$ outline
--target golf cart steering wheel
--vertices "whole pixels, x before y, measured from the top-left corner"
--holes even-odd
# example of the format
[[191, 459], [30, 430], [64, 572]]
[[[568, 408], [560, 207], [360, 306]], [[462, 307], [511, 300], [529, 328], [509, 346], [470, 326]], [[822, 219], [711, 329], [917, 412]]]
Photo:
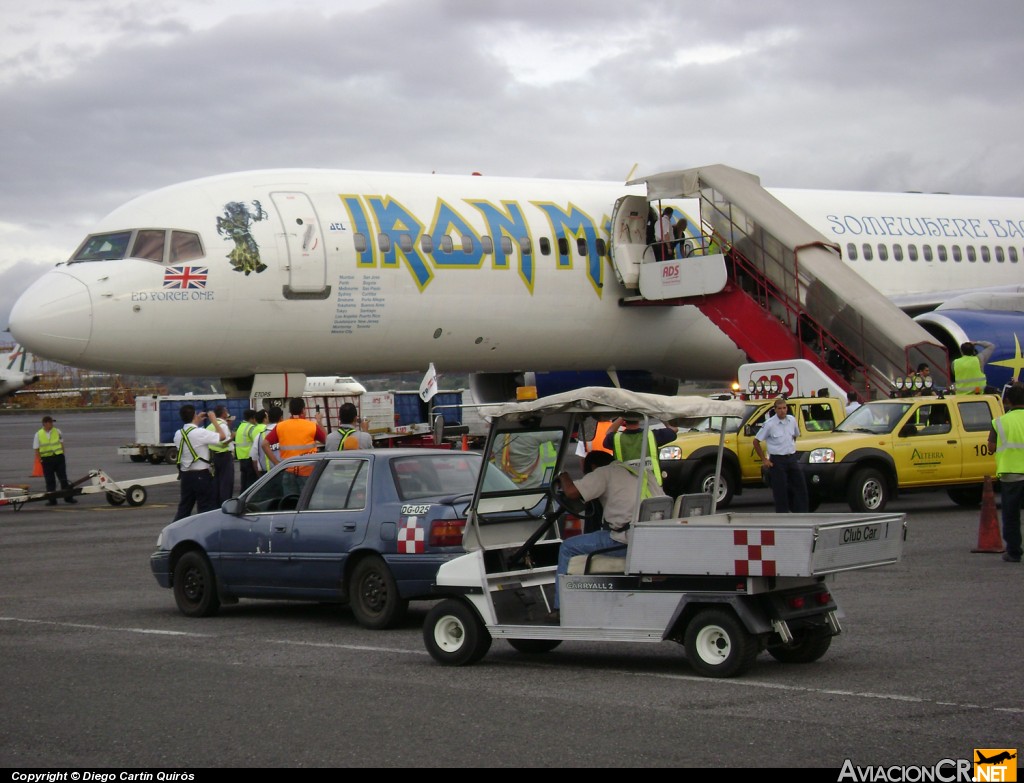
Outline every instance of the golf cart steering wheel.
[[559, 516], [564, 512], [570, 513], [582, 519], [586, 519], [588, 511], [587, 504], [582, 498], [576, 499], [572, 499], [566, 494], [557, 476], [550, 485], [548, 493], [555, 505]]

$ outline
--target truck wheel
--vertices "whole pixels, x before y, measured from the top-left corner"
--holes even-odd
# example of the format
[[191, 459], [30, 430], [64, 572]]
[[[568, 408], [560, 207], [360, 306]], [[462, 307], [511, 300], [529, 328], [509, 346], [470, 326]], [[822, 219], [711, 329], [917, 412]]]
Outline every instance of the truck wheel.
[[759, 652], [759, 647], [756, 640], [731, 612], [715, 609], [706, 609], [697, 614], [689, 624], [685, 632], [684, 647], [687, 659], [699, 675], [709, 677], [722, 678], [736, 676], [747, 670], [753, 663]]
[[424, 642], [428, 652], [440, 664], [450, 666], [462, 666], [477, 662], [484, 657], [489, 649], [492, 641], [490, 634], [474, 610], [464, 601], [456, 599], [446, 599], [432, 608], [428, 613], [424, 624], [423, 633]]
[[542, 654], [552, 651], [560, 645], [562, 640], [558, 639], [508, 639], [509, 644], [518, 652], [526, 654]]
[[983, 485], [971, 485], [967, 486], [950, 487], [947, 491], [948, 496], [956, 505], [964, 507], [979, 507], [982, 501], [983, 489]]
[[146, 501], [147, 497], [147, 491], [144, 486], [136, 485], [131, 485], [126, 493], [126, 498], [128, 505], [135, 507], [143, 505]]
[[850, 507], [854, 512], [881, 512], [885, 507], [889, 499], [889, 491], [888, 486], [882, 473], [874, 468], [865, 468], [858, 471], [853, 475], [848, 489], [847, 500]]
[[123, 505], [126, 501], [126, 495], [123, 493], [117, 493], [109, 491], [105, 493], [107, 501], [111, 506], [118, 506]]
[[[715, 465], [703, 465], [696, 470], [690, 486], [690, 491], [694, 493], [702, 493], [711, 494], [714, 487]], [[735, 493], [735, 483], [729, 470], [723, 466], [723, 471], [718, 484], [718, 491], [716, 501], [716, 509], [724, 509], [730, 505]]]
[[782, 663], [808, 663], [818, 660], [826, 653], [830, 646], [832, 638], [831, 634], [808, 630], [801, 633], [794, 634], [794, 641], [788, 644], [770, 645], [767, 649], [768, 653], [778, 661]]
[[173, 590], [177, 606], [184, 615], [191, 617], [205, 617], [214, 615], [219, 611], [220, 601], [217, 591], [216, 580], [211, 564], [201, 551], [189, 551], [182, 555], [175, 566], [173, 577]]
[[147, 460], [146, 456], [141, 454], [130, 454], [129, 457], [131, 462], [135, 463], [139, 463], [146, 462]]
[[152, 453], [147, 457], [150, 464], [156, 465], [161, 464], [164, 460], [164, 455], [157, 453]]
[[353, 570], [347, 590], [351, 608], [358, 622], [365, 628], [378, 630], [392, 627], [404, 619], [409, 602], [400, 596], [397, 584], [386, 563], [378, 557], [367, 557], [359, 562]]

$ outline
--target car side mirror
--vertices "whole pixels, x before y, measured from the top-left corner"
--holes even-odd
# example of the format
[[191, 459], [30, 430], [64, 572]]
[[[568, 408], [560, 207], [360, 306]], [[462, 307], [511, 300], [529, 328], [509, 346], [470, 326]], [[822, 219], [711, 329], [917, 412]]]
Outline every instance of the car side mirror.
[[748, 425], [744, 425], [743, 431], [745, 436], [750, 437], [756, 435], [756, 429], [754, 425], [746, 424]]
[[242, 516], [244, 513], [245, 507], [240, 498], [235, 497], [224, 501], [220, 509], [225, 513], [232, 516]]

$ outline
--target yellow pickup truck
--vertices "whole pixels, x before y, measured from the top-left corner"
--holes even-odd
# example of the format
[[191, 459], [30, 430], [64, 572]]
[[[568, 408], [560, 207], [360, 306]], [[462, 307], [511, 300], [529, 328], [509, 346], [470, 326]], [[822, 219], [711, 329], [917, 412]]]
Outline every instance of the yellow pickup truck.
[[[665, 491], [674, 496], [684, 493], [710, 493], [713, 485], [719, 441], [723, 420], [719, 417], [710, 417], [686, 432], [680, 431], [677, 439], [658, 450]], [[717, 508], [727, 508], [735, 495], [741, 494], [744, 488], [764, 486], [762, 465], [753, 448], [753, 440], [766, 418], [773, 413], [774, 399], [748, 400], [746, 416], [741, 419], [728, 418], [723, 421], [726, 428], [722, 469], [722, 481], [718, 487]], [[795, 397], [788, 400], [790, 413], [796, 416], [801, 432], [801, 439], [810, 434], [830, 431], [845, 418], [845, 407], [843, 401], [833, 397]]]
[[1002, 402], [994, 395], [963, 395], [959, 396], [926, 396], [872, 401], [855, 410], [831, 433], [810, 433], [796, 442], [802, 467], [807, 477], [812, 509], [822, 501], [844, 500], [856, 512], [879, 512], [902, 491], [943, 488], [957, 505], [974, 506], [980, 504], [985, 476], [995, 477], [995, 459], [988, 449], [987, 441], [993, 418], [1003, 414]]

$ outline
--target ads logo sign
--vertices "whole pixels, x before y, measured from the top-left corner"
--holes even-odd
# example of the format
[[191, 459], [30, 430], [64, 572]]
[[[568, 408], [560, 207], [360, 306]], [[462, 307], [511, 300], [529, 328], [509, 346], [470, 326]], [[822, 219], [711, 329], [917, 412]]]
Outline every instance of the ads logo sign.
[[1017, 782], [1017, 749], [974, 748], [975, 754], [973, 776], [973, 781], [995, 781], [1001, 783]]

